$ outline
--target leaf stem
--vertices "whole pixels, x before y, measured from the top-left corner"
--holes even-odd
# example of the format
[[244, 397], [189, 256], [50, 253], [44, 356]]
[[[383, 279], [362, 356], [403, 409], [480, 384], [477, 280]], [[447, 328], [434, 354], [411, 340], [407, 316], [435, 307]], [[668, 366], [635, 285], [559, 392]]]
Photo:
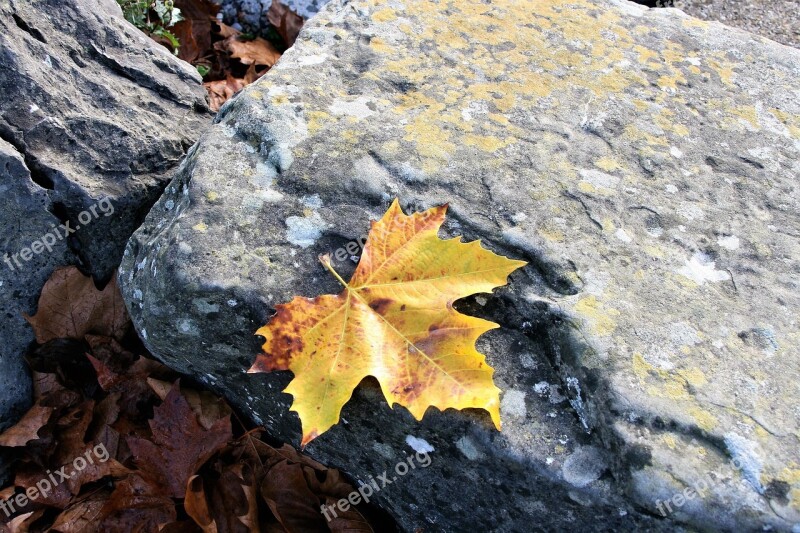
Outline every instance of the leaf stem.
[[321, 255], [319, 257], [320, 262], [330, 271], [345, 288], [349, 288], [348, 284], [343, 279], [334, 269], [331, 264], [329, 254]]

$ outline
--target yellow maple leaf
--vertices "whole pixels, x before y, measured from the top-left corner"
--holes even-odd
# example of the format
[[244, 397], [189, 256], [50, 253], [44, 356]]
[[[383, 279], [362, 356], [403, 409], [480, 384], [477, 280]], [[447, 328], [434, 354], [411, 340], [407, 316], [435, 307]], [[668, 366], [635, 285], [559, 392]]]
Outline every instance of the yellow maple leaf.
[[284, 392], [293, 395], [292, 410], [298, 413], [303, 427], [303, 446], [338, 422], [342, 408], [360, 381], [367, 376], [376, 377], [390, 406], [396, 403], [405, 406], [418, 421], [428, 408], [484, 408], [500, 429], [499, 390], [492, 381], [493, 369], [486, 363], [485, 356], [475, 349], [475, 342], [482, 333], [499, 326], [492, 322], [459, 313], [451, 306], [455, 300], [506, 284], [508, 274], [526, 264], [494, 254], [480, 246], [479, 240], [463, 244], [458, 237], [442, 241], [436, 235], [445, 217], [446, 205], [408, 216], [403, 213], [396, 199], [380, 221], [373, 221], [360, 262], [348, 284], [334, 270], [327, 255], [319, 259], [345, 287], [339, 295], [324, 295], [313, 299], [297, 297], [287, 304], [279, 304], [271, 321], [255, 333], [267, 339], [249, 373], [291, 369], [295, 376]]

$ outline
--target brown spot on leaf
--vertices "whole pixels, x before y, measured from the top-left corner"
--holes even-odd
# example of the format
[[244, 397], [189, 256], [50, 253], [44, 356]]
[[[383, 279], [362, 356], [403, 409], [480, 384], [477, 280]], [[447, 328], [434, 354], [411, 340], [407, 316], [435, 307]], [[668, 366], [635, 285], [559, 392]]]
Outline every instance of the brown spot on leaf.
[[287, 335], [289, 334], [283, 336], [283, 347], [287, 353], [297, 352], [301, 352], [303, 348], [303, 343], [301, 337], [294, 335]]
[[377, 299], [369, 304], [369, 307], [379, 314], [383, 315], [391, 304], [394, 303], [394, 300], [387, 298], [380, 298], [382, 299]]

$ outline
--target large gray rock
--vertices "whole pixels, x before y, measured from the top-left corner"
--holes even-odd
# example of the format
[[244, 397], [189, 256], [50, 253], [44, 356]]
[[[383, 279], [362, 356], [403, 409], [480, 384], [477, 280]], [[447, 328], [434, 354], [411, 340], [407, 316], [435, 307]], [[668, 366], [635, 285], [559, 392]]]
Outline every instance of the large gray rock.
[[109, 279], [119, 262], [125, 242], [160, 193], [175, 166], [209, 120], [206, 96], [195, 69], [172, 55], [122, 18], [121, 10], [114, 0], [62, 0], [0, 1], [0, 66], [4, 75], [0, 79], [0, 136], [21, 152], [35, 182], [48, 190], [58, 216], [79, 225], [77, 215], [104, 197], [110, 197], [115, 207], [115, 217], [99, 217], [74, 235], [71, 250], [79, 256], [84, 266], [98, 277]]
[[36, 247], [39, 253], [31, 255], [27, 262], [17, 255], [21, 249], [30, 248], [33, 241], [52, 234], [54, 227], [59, 228], [61, 223], [49, 210], [52, 206], [46, 191], [31, 180], [29, 172], [22, 157], [12, 145], [0, 139], [0, 214], [3, 230], [0, 240], [0, 251], [4, 260], [0, 268], [0, 338], [4, 339], [0, 353], [0, 429], [8, 426], [18, 414], [28, 406], [30, 401], [30, 382], [22, 355], [34, 337], [21, 312], [31, 313], [35, 311], [37, 295], [34, 287], [41, 287], [56, 267], [67, 263], [70, 259], [63, 233], [59, 229], [56, 237], [46, 237], [48, 251], [43, 243]]
[[[41, 286], [58, 265], [78, 264], [100, 281], [110, 279], [120, 260], [125, 242], [162, 191], [174, 167], [210, 120], [198, 73], [123, 20], [115, 0], [0, 1], [0, 191], [0, 225], [3, 229], [0, 241], [0, 311], [4, 315], [0, 327], [0, 429], [10, 425], [30, 401], [29, 386], [22, 355], [35, 336], [21, 313], [34, 313]], [[74, 232], [66, 236], [61, 224], [67, 224]]]
[[[429, 412], [419, 424], [402, 408], [388, 409], [375, 384], [366, 379], [343, 412], [343, 421], [307, 446], [311, 455], [364, 481], [392, 467], [415, 448], [433, 447], [431, 467], [409, 474], [379, 493], [378, 500], [406, 529], [528, 531], [535, 529], [675, 528], [678, 521], [703, 529], [796, 531], [800, 520], [799, 407], [800, 378], [798, 173], [800, 168], [800, 52], [735, 29], [691, 19], [674, 9], [649, 10], [622, 0], [548, 0], [531, 5], [516, 1], [439, 3], [416, 0], [390, 3], [362, 0], [331, 3], [307, 24], [298, 41], [270, 73], [226, 105], [128, 245], [119, 276], [136, 327], [154, 355], [216, 387], [278, 438], [297, 444], [300, 426], [283, 390], [291, 375], [244, 375], [260, 346], [252, 333], [268, 320], [274, 305], [298, 295], [313, 296], [340, 290], [316, 258], [362, 236], [395, 196], [408, 211], [450, 203], [445, 235], [459, 235], [531, 264], [512, 275], [509, 287], [460, 303], [466, 311], [502, 324], [480, 340], [501, 389], [503, 431], [495, 432], [483, 412]], [[347, 258], [336, 266], [346, 276], [354, 267]]]

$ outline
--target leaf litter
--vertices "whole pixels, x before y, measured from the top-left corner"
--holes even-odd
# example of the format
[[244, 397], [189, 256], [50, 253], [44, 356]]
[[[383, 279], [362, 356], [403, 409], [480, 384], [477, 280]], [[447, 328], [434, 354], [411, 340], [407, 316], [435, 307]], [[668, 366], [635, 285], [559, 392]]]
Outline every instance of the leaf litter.
[[[33, 380], [34, 404], [18, 423], [0, 433], [0, 446], [13, 456], [10, 485], [0, 490], [0, 499], [14, 507], [7, 517], [0, 511], [0, 533], [57, 531], [62, 533], [117, 532], [310, 532], [375, 531], [376, 511], [361, 503], [338, 520], [326, 521], [319, 508], [347, 497], [355, 488], [337, 471], [323, 466], [285, 444], [277, 448], [267, 444], [264, 429], [246, 426], [223, 400], [150, 358], [131, 328], [117, 286], [112, 282], [100, 291], [73, 266], [57, 270], [43, 289], [36, 315], [28, 318], [39, 341], [27, 354]], [[42, 480], [61, 481], [18, 506], [21, 496], [42, 488]], [[75, 458], [88, 458], [99, 449], [105, 450], [103, 457], [95, 456], [80, 467]], [[60, 480], [52, 474], [60, 471], [67, 476]]]
[[[293, 45], [304, 22], [303, 18], [278, 1], [273, 1], [267, 13], [267, 18], [273, 27], [267, 37], [245, 34], [219, 21], [220, 6], [210, 0], [176, 0], [174, 4], [184, 18], [171, 28], [180, 43], [176, 51], [179, 58], [195, 66], [204, 78], [204, 87], [208, 91], [211, 110], [215, 112], [238, 91], [260, 78], [275, 64], [285, 50]], [[170, 43], [155, 39], [171, 49]]]

